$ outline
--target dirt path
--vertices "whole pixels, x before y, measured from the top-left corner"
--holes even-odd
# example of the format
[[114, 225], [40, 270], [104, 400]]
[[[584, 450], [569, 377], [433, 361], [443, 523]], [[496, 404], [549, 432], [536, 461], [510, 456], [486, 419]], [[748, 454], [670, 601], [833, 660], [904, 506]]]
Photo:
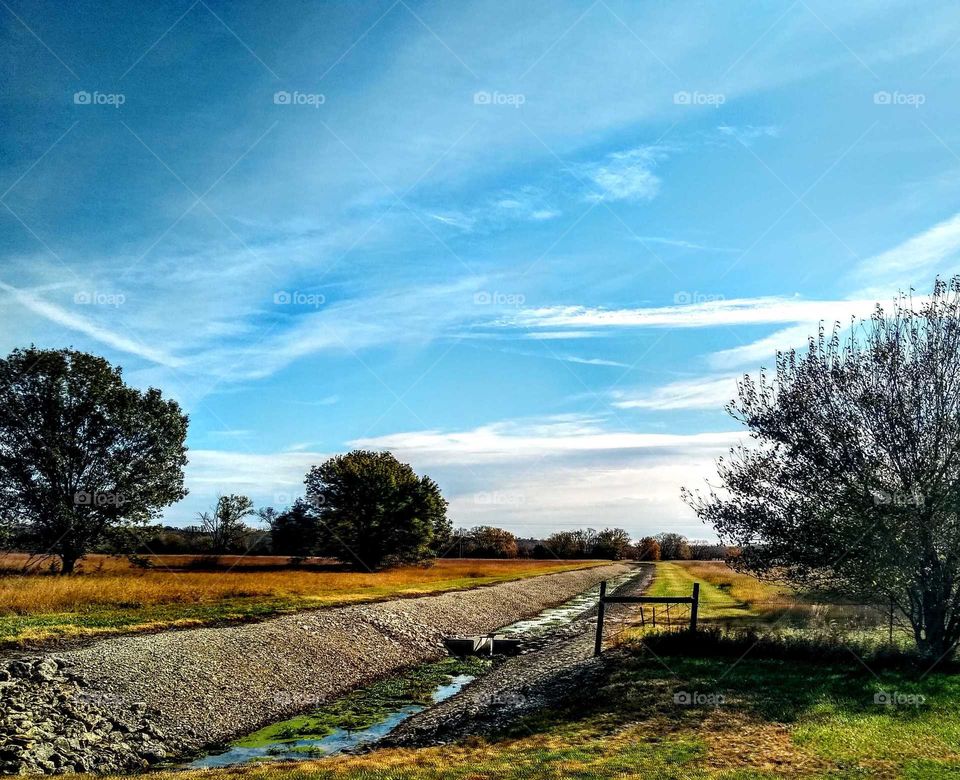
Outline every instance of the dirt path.
[[[528, 653], [506, 660], [455, 696], [408, 719], [384, 741], [382, 745], [420, 746], [450, 742], [470, 735], [487, 734], [554, 702], [573, 686], [586, 684], [602, 661], [593, 658], [597, 611], [595, 607], [581, 615], [569, 625], [534, 640], [537, 646]], [[617, 590], [620, 595], [641, 594], [652, 581], [654, 566], [644, 563], [646, 571]], [[616, 621], [630, 608], [626, 605], [607, 605], [606, 637], [616, 634]]]

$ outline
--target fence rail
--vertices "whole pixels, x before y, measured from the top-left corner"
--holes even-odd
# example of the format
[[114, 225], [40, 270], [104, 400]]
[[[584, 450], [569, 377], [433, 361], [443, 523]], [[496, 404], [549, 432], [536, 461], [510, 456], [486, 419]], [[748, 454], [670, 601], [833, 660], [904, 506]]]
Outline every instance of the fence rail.
[[[599, 656], [602, 652], [603, 633], [606, 604], [613, 604], [686, 604], [690, 604], [690, 614], [689, 631], [694, 632], [697, 628], [700, 583], [694, 582], [691, 597], [661, 597], [639, 596], [606, 596], [607, 581], [601, 581], [600, 586], [597, 627], [595, 642], [594, 655]], [[656, 612], [654, 606], [654, 625], [656, 618]]]

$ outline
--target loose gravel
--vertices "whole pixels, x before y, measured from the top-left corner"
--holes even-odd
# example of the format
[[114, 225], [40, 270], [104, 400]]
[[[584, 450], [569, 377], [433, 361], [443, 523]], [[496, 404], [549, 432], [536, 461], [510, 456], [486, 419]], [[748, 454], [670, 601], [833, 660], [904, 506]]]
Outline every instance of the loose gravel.
[[[629, 569], [626, 564], [613, 564], [542, 576], [445, 594], [299, 613], [259, 623], [112, 638], [90, 646], [58, 654], [57, 667], [70, 670], [70, 680], [37, 681], [36, 702], [50, 701], [46, 687], [70, 685], [70, 697], [82, 696], [87, 703], [106, 695], [112, 709], [145, 714], [150, 724], [150, 752], [157, 756], [179, 755], [225, 741], [300, 712], [411, 665], [444, 657], [443, 636], [485, 633], [540, 612]], [[113, 767], [93, 761], [90, 768], [97, 771]], [[152, 743], [162, 734], [163, 749]], [[28, 665], [44, 658], [23, 658]], [[142, 740], [134, 728], [130, 740]], [[0, 719], [0, 737], [6, 727]]]
[[[589, 690], [595, 677], [599, 679], [604, 674], [605, 658], [593, 658], [595, 638], [597, 607], [583, 613], [571, 623], [541, 636], [533, 637], [523, 643], [526, 649], [523, 655], [507, 659], [454, 696], [409, 718], [376, 746], [421, 746], [443, 744], [469, 736], [489, 734], [504, 728], [523, 716], [560, 701], [572, 691]], [[617, 595], [638, 595], [644, 592], [652, 580], [654, 566], [643, 563], [644, 571], [616, 590]], [[632, 609], [629, 605], [611, 604], [606, 607], [605, 636], [608, 640], [616, 633], [618, 624]]]

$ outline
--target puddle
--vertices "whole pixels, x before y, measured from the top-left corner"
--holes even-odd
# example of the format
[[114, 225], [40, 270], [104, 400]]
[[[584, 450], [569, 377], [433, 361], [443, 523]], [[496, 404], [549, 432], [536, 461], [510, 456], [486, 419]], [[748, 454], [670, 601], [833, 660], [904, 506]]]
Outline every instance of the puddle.
[[[430, 706], [453, 696], [477, 676], [473, 674], [448, 674], [445, 679], [431, 690], [429, 703], [412, 702], [394, 709], [371, 725], [355, 729], [332, 728], [322, 736], [297, 738], [296, 731], [303, 726], [303, 718], [280, 722], [269, 727], [269, 735], [264, 741], [253, 746], [242, 743], [251, 741], [249, 737], [238, 741], [226, 750], [201, 756], [184, 767], [190, 769], [214, 768], [254, 762], [285, 760], [303, 760], [333, 755], [360, 747], [383, 738], [405, 720]], [[519, 621], [499, 629], [496, 633], [510, 635], [522, 634], [537, 635], [571, 622], [584, 612], [597, 604], [599, 597], [599, 586], [595, 586], [556, 607], [545, 610], [534, 617]], [[645, 568], [639, 567], [608, 581], [608, 592], [613, 591], [627, 582], [646, 573]]]
[[[599, 598], [599, 584], [556, 607], [548, 609], [531, 618], [521, 620], [497, 630], [497, 634], [511, 635], [520, 634], [537, 635], [572, 622], [585, 611], [597, 605]], [[643, 567], [639, 567], [608, 581], [608, 594], [635, 578], [644, 575], [647, 570]]]
[[[349, 731], [335, 728], [329, 735], [316, 739], [281, 740], [254, 747], [232, 747], [221, 753], [205, 755], [188, 764], [185, 768], [196, 769], [222, 767], [254, 761], [287, 760], [300, 760], [333, 755], [380, 739], [409, 717], [425, 709], [430, 705], [413, 704], [394, 711], [376, 723], [366, 728]], [[458, 675], [434, 689], [431, 696], [432, 704], [438, 703], [454, 695], [475, 678], [470, 675]]]

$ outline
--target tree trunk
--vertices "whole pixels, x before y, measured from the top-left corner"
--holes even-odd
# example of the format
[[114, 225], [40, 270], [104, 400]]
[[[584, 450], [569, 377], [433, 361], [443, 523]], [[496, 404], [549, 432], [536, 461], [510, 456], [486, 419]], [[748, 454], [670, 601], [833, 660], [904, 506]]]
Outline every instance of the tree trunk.
[[919, 652], [928, 662], [935, 663], [946, 658], [952, 651], [957, 642], [958, 637], [948, 630], [949, 617], [946, 605], [946, 599], [943, 593], [927, 590], [922, 594], [921, 605], [918, 617], [913, 626]]
[[64, 576], [73, 574], [75, 569], [75, 565], [79, 557], [74, 554], [64, 553], [60, 553], [61, 563], [61, 575]]

